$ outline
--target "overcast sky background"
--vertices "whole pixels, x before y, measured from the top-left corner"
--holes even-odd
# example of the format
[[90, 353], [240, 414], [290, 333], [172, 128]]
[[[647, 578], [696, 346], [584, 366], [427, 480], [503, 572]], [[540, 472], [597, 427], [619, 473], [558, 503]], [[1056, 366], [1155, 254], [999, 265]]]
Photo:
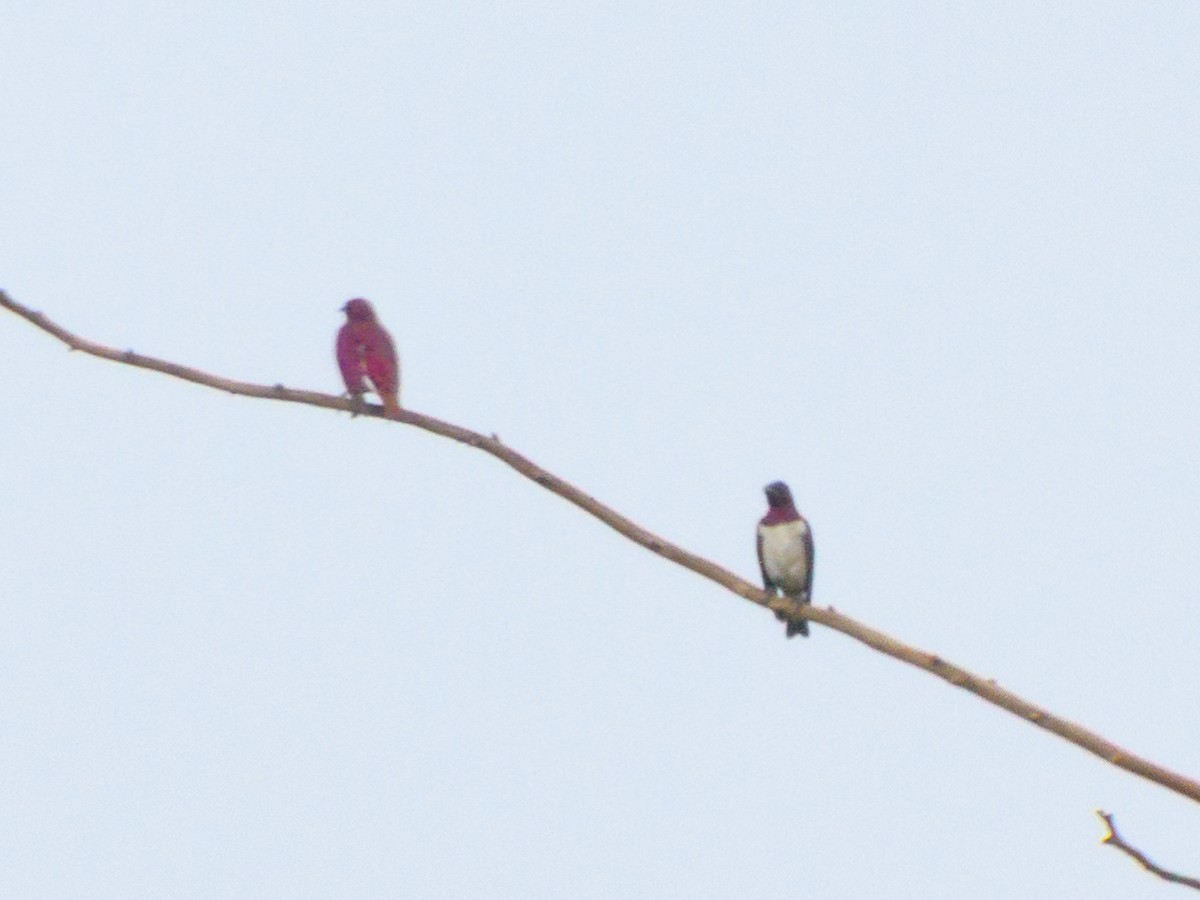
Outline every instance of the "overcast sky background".
[[[370, 297], [402, 351], [406, 406], [491, 434], [661, 535], [755, 579], [753, 530], [767, 481], [787, 479], [817, 535], [816, 600], [952, 660], [1168, 766], [1200, 776], [1200, 710], [1196, 665], [1200, 428], [1200, 4], [1160, 3], [517, 3], [9, 3], [0, 14], [0, 287], [83, 336], [241, 379], [338, 392], [332, 344], [347, 297]], [[822, 627], [790, 643], [769, 614], [637, 547], [485, 455], [405, 426], [225, 394], [75, 354], [16, 317], [0, 315], [0, 559], [0, 896], [15, 897], [794, 898], [1157, 897], [1170, 890], [1099, 841], [1098, 806], [1159, 863], [1200, 876], [1200, 807]]]

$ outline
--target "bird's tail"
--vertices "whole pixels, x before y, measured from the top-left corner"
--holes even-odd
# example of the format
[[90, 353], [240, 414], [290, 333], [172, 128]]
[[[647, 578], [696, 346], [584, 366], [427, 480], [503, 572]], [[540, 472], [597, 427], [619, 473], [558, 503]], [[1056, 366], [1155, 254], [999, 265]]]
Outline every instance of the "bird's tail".
[[395, 418], [401, 409], [398, 398], [396, 393], [381, 394], [383, 402], [386, 417], [391, 418]]
[[[786, 637], [790, 639], [798, 635], [808, 637], [809, 633], [808, 623], [805, 619], [797, 620], [786, 619]], [[802, 603], [807, 603], [811, 602], [807, 596], [800, 596], [797, 600]]]

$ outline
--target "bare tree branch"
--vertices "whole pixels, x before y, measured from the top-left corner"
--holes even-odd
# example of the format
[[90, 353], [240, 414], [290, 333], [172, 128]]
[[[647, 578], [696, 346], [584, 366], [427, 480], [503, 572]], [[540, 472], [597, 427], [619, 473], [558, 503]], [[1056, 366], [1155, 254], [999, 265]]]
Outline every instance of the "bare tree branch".
[[1147, 858], [1145, 854], [1130, 845], [1119, 835], [1113, 820], [1113, 815], [1102, 810], [1096, 810], [1096, 814], [1105, 822], [1109, 833], [1101, 839], [1101, 843], [1108, 844], [1120, 850], [1138, 862], [1144, 869], [1166, 881], [1184, 885], [1200, 891], [1200, 880], [1170, 872], [1157, 865]]
[[[837, 612], [833, 607], [799, 604], [785, 597], [768, 597], [763, 590], [713, 562], [682, 549], [647, 530], [503, 444], [496, 435], [488, 436], [406, 409], [393, 419], [487, 452], [536, 483], [586, 511], [632, 541], [720, 585], [744, 599], [799, 620], [808, 619], [845, 634], [875, 650], [930, 673], [1071, 742], [1107, 762], [1200, 803], [1200, 782], [1136, 755], [1101, 736], [1029, 702], [994, 683], [926, 651], [908, 645]], [[333, 395], [236, 381], [133, 352], [117, 350], [75, 336], [40, 313], [32, 311], [0, 292], [0, 304], [76, 350], [116, 362], [159, 372], [233, 394], [305, 404], [350, 412], [358, 411], [349, 399]], [[365, 414], [384, 418], [381, 406], [367, 405]]]

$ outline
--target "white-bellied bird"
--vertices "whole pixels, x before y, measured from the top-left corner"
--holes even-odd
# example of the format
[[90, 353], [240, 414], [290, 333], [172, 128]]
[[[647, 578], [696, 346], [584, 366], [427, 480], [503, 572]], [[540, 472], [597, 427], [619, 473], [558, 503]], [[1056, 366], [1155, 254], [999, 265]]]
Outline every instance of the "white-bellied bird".
[[[764, 488], [769, 507], [767, 513], [760, 521], [757, 528], [757, 550], [765, 590], [773, 595], [778, 591], [801, 603], [810, 603], [814, 563], [814, 542], [809, 524], [797, 511], [788, 484], [777, 480]], [[780, 611], [776, 616], [787, 623], [786, 635], [790, 638], [798, 634], [807, 637], [809, 633], [807, 620], [793, 621]]]

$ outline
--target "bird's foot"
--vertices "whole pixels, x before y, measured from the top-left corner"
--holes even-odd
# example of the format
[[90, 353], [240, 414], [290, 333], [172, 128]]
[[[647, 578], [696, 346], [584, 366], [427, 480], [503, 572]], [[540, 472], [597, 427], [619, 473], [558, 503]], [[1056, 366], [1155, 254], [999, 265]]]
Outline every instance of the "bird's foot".
[[352, 419], [364, 413], [366, 409], [366, 404], [362, 393], [349, 393], [343, 396], [348, 396], [351, 407], [350, 412]]

